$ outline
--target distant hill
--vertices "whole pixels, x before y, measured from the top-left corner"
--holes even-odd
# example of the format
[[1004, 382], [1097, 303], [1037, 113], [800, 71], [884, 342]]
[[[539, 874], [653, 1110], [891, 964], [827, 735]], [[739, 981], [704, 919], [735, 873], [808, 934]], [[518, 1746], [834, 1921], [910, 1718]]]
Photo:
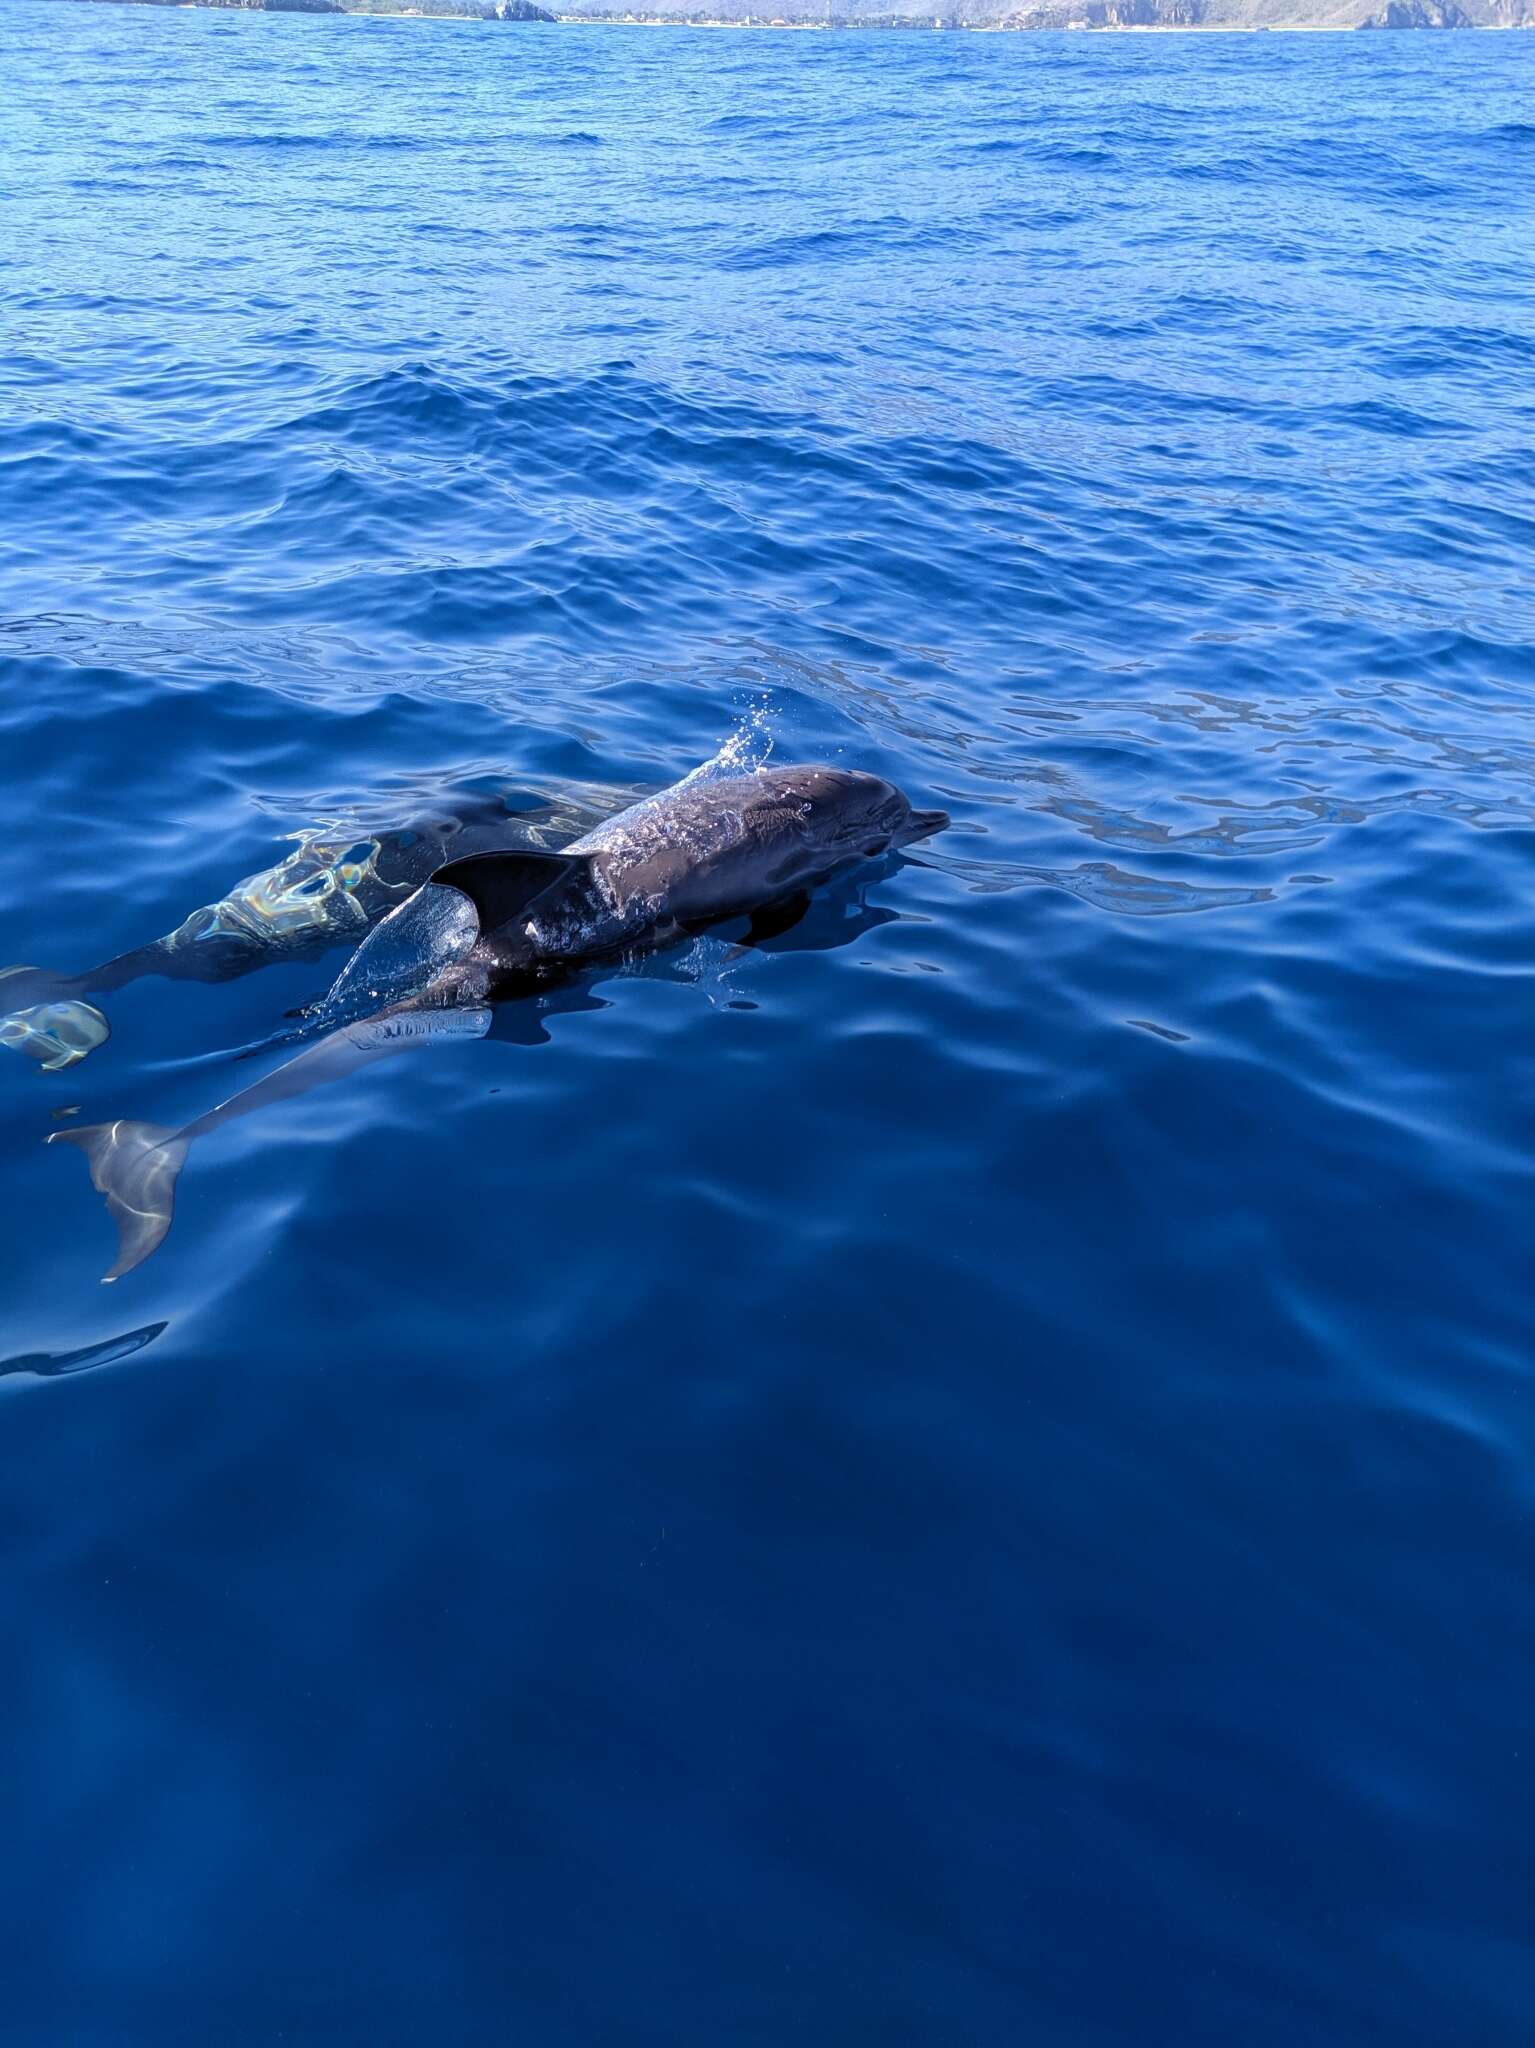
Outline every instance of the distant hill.
[[[336, 11], [348, 13], [433, 16], [522, 22], [526, 21], [553, 22], [556, 17], [530, 0], [335, 0]], [[265, 0], [266, 5], [271, 6], [274, 0]]]
[[529, 0], [125, 0], [125, 4], [178, 6], [187, 4], [268, 11], [434, 17], [512, 22], [720, 24], [833, 29], [1076, 31], [1138, 30], [1400, 30], [1535, 29], [1535, 0], [936, 0], [763, 0], [592, 0], [566, 0], [557, 16]]
[[1535, 28], [1535, 0], [951, 0], [923, 6], [920, 0], [714, 0], [569, 0], [558, 10], [561, 21], [732, 23], [781, 27], [1026, 30], [1205, 29], [1210, 30]]
[[389, 16], [435, 17], [491, 21], [554, 23], [556, 16], [528, 0], [123, 0], [123, 4], [174, 6], [192, 5], [251, 11], [297, 12], [312, 14], [371, 14]]

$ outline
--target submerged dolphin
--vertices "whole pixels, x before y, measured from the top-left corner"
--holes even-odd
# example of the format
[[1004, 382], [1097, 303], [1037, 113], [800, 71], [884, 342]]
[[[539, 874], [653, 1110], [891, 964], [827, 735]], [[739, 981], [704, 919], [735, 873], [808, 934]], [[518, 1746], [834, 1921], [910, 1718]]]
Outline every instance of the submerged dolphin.
[[299, 958], [363, 936], [451, 856], [507, 845], [516, 825], [500, 799], [483, 799], [413, 815], [405, 825], [368, 832], [323, 827], [298, 834], [295, 850], [279, 863], [236, 884], [225, 896], [192, 912], [174, 931], [79, 973], [27, 966], [0, 968], [0, 1043], [26, 1053], [52, 1071], [73, 1065], [109, 1037], [108, 1020], [87, 996], [110, 994], [145, 976], [214, 983], [231, 980], [280, 958]]
[[606, 958], [664, 945], [725, 920], [749, 917], [751, 940], [784, 928], [806, 907], [808, 890], [842, 869], [943, 830], [946, 813], [915, 810], [900, 790], [876, 775], [821, 766], [795, 766], [728, 776], [694, 776], [617, 814], [561, 852], [499, 850], [453, 858], [384, 919], [349, 962], [318, 1014], [329, 1035], [256, 1083], [180, 1129], [123, 1121], [54, 1133], [48, 1142], [79, 1146], [120, 1230], [119, 1255], [105, 1278], [113, 1281], [149, 1257], [171, 1226], [176, 1183], [192, 1140], [224, 1122], [436, 1037], [482, 1037], [491, 1027], [490, 1002], [538, 989]]

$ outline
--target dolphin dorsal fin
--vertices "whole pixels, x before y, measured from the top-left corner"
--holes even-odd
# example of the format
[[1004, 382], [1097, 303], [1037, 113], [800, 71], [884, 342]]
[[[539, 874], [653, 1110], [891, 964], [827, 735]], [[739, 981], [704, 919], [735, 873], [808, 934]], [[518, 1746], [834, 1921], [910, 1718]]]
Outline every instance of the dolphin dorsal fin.
[[430, 881], [456, 889], [471, 901], [478, 917], [482, 936], [490, 936], [527, 912], [532, 904], [551, 890], [590, 874], [590, 857], [529, 850], [473, 854], [445, 864], [433, 873]]

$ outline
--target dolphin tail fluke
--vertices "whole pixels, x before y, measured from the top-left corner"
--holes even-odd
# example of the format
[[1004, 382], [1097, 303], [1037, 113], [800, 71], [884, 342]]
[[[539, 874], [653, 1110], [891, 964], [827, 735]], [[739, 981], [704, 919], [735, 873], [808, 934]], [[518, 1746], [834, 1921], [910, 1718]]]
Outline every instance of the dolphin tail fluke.
[[172, 1222], [176, 1183], [187, 1154], [190, 1138], [154, 1123], [119, 1121], [52, 1133], [47, 1143], [71, 1143], [86, 1154], [95, 1188], [103, 1194], [119, 1234], [118, 1254], [103, 1280], [112, 1282], [142, 1263], [161, 1244]]

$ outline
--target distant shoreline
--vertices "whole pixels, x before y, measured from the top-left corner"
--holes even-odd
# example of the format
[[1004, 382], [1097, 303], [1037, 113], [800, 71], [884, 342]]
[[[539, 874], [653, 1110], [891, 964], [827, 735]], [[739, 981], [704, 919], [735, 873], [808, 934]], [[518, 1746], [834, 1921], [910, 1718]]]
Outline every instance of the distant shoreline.
[[384, 7], [350, 4], [350, 0], [73, 0], [73, 4], [118, 4], [157, 8], [166, 11], [216, 11], [234, 13], [267, 13], [322, 18], [441, 21], [487, 26], [554, 26], [557, 16], [535, 6], [520, 13], [497, 14], [491, 1], [473, 12], [457, 12], [445, 6], [428, 7], [412, 6]]
[[[920, 12], [863, 19], [848, 17], [818, 20], [762, 17], [691, 19], [675, 14], [543, 11], [532, 17], [502, 17], [488, 11], [462, 12], [406, 5], [384, 8], [330, 0], [330, 4], [308, 5], [299, 0], [145, 0], [70, 0], [70, 4], [133, 5], [179, 11], [264, 12], [320, 17], [511, 26], [564, 26], [719, 31], [864, 34], [868, 33], [1024, 35], [1036, 34], [1141, 35], [1353, 34], [1363, 29], [1418, 33], [1535, 29], [1535, 10], [1524, 20], [1471, 20], [1456, 0], [1386, 0], [1375, 16], [1357, 20], [1167, 20], [1061, 19], [1063, 5], [1052, 19], [958, 20]], [[1144, 0], [1122, 0], [1125, 6], [1144, 6]]]
[[[1254, 35], [1258, 34], [1357, 35], [1359, 29], [1326, 22], [1283, 22], [1252, 24], [1225, 21], [1194, 23], [1187, 22], [1084, 24], [1066, 28], [1037, 27], [1020, 23], [973, 23], [935, 24], [916, 16], [901, 24], [848, 22], [728, 20], [693, 21], [670, 16], [624, 17], [605, 15], [556, 13], [556, 24], [586, 27], [666, 29], [706, 31], [735, 30], [772, 33], [777, 32], [1027, 35], [1052, 34], [1093, 35]], [[1477, 32], [1535, 30], [1534, 22], [1473, 24]], [[209, 5], [211, 0], [177, 0], [179, 5]]]

